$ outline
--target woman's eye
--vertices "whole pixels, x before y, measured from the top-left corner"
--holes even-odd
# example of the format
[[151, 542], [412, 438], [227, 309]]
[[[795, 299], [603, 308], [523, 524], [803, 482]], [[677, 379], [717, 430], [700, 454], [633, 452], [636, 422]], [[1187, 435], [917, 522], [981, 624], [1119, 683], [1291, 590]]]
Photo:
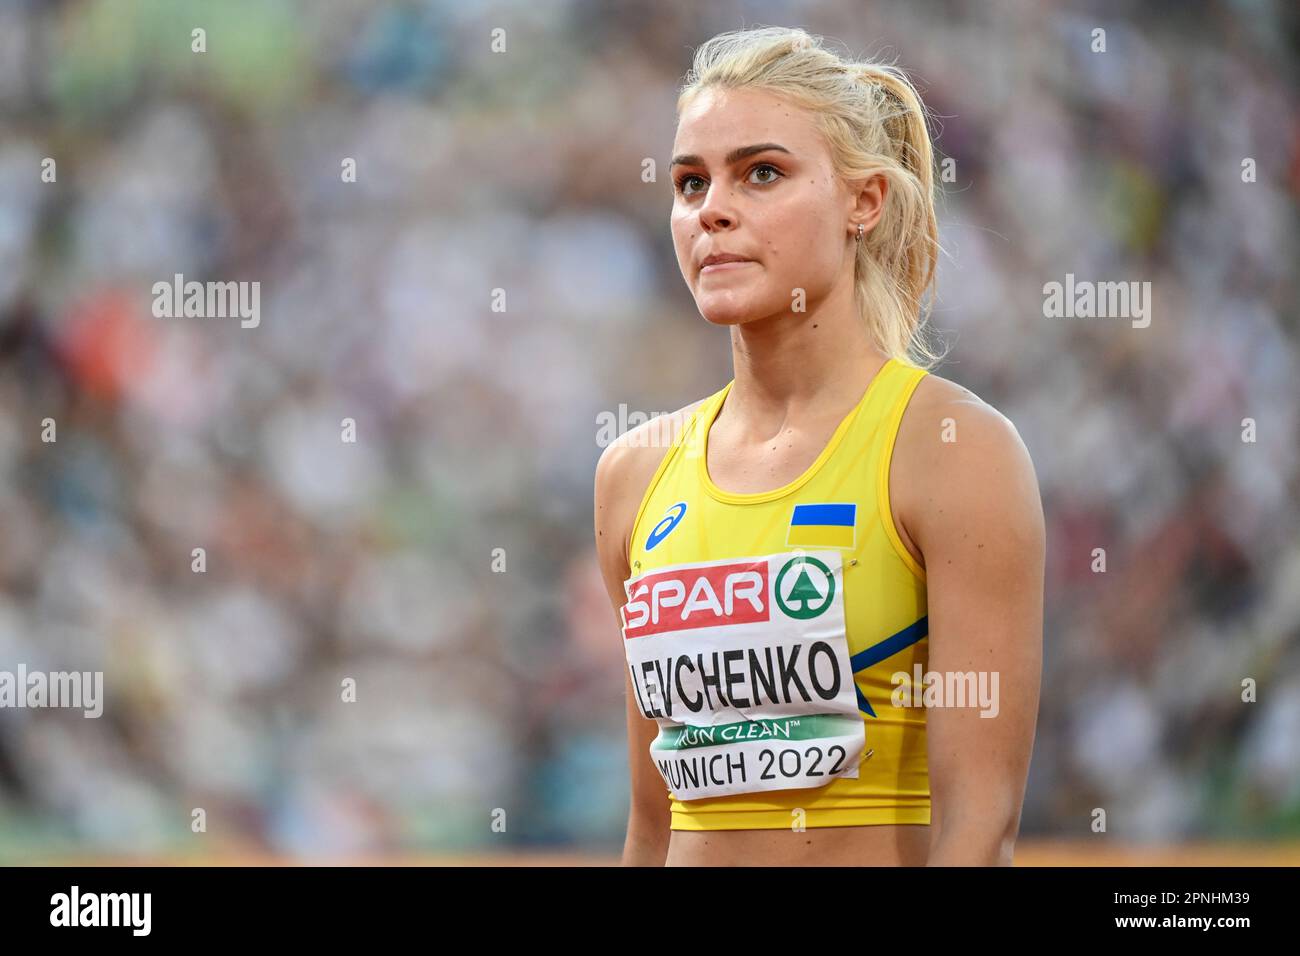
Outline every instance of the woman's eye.
[[[750, 171], [750, 182], [757, 185], [767, 185], [783, 177], [782, 173], [771, 164], [759, 164]], [[700, 190], [689, 188], [689, 184], [694, 180], [704, 184], [703, 178], [696, 174], [688, 174], [681, 177], [677, 182], [678, 191], [684, 196], [691, 196]], [[755, 179], [755, 175], [765, 178]]]
[[678, 182], [678, 190], [684, 195], [689, 195], [692, 193], [685, 188], [689, 182], [693, 180], [703, 180], [698, 175], [690, 174], [682, 177]]

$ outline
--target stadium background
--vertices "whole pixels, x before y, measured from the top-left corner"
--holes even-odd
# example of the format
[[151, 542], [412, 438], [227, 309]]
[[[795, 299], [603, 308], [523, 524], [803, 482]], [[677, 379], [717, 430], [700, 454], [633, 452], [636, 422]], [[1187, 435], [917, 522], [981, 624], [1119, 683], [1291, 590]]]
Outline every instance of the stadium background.
[[[1280, 2], [498, 2], [9, 1], [0, 3], [0, 668], [104, 670], [106, 714], [0, 709], [0, 861], [607, 861], [616, 859], [627, 811], [620, 645], [591, 547], [591, 492], [601, 415], [676, 410], [730, 378], [728, 337], [700, 320], [677, 270], [667, 225], [674, 94], [695, 45], [722, 29], [765, 23], [802, 26], [908, 68], [936, 116], [936, 146], [958, 171], [945, 190], [936, 324], [952, 347], [941, 373], [971, 388], [1014, 420], [1035, 459], [1049, 525], [1043, 703], [1023, 818], [1019, 862], [1296, 862], [1300, 820], [1300, 494], [1296, 261], [1300, 157], [1296, 7]], [[1064, 276], [1153, 283], [1153, 322], [1044, 318], [1041, 286]], [[173, 277], [261, 283], [262, 321], [152, 318], [151, 285]], [[207, 573], [190, 572], [192, 548], [207, 549]], [[1258, 702], [1241, 702], [1242, 677], [1258, 681]], [[1092, 808], [1107, 809], [1107, 833], [1091, 832]], [[357, 443], [339, 442], [344, 417], [357, 421]], [[1093, 547], [1107, 549], [1107, 573], [1091, 571]], [[340, 702], [343, 678], [357, 680], [357, 702]], [[57, 159], [57, 182], [41, 182], [43, 158]], [[193, 28], [206, 29], [207, 53], [191, 52]], [[57, 421], [57, 443], [39, 440], [44, 418]], [[357, 183], [342, 183], [343, 159], [356, 159]], [[1241, 441], [1245, 417], [1257, 421], [1258, 442]], [[206, 811], [206, 833], [191, 832], [192, 809]], [[489, 50], [494, 28], [505, 29], [506, 53]], [[1106, 53], [1091, 52], [1093, 29], [1106, 30]], [[1243, 158], [1256, 160], [1257, 182], [1242, 182]], [[657, 182], [641, 180], [645, 157], [658, 162]]]

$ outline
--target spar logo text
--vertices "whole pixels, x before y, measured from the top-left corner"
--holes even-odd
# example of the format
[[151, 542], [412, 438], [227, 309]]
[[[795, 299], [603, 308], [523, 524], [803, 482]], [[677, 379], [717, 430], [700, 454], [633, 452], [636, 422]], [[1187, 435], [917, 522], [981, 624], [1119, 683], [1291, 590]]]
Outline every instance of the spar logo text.
[[771, 619], [766, 602], [768, 590], [768, 563], [759, 561], [672, 570], [648, 575], [638, 582], [623, 609], [625, 638], [634, 638], [663, 632], [731, 624], [763, 622]]
[[[624, 637], [632, 638], [665, 632], [732, 624], [744, 624], [768, 621], [769, 566], [766, 559], [702, 567], [680, 568], [647, 575], [638, 582], [623, 609]], [[836, 579], [824, 562], [801, 554], [787, 560], [776, 574], [775, 601], [784, 616], [803, 620], [819, 616], [832, 605]]]

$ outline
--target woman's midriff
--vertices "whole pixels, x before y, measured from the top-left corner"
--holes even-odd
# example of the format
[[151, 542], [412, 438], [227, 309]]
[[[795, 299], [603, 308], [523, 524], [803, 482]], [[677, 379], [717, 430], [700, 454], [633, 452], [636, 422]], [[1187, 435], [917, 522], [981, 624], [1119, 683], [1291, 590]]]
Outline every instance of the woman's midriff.
[[665, 866], [924, 866], [927, 860], [930, 829], [929, 825], [875, 825], [863, 826], [809, 828], [802, 832], [786, 829], [758, 830], [672, 831]]

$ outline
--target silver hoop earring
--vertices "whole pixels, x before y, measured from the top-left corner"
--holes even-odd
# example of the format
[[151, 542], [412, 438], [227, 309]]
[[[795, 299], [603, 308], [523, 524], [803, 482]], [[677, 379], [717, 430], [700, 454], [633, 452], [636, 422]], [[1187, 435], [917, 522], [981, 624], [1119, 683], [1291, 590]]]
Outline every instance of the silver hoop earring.
[[864, 233], [864, 226], [861, 222], [857, 226], [857, 232], [856, 241], [860, 243], [862, 240]]

